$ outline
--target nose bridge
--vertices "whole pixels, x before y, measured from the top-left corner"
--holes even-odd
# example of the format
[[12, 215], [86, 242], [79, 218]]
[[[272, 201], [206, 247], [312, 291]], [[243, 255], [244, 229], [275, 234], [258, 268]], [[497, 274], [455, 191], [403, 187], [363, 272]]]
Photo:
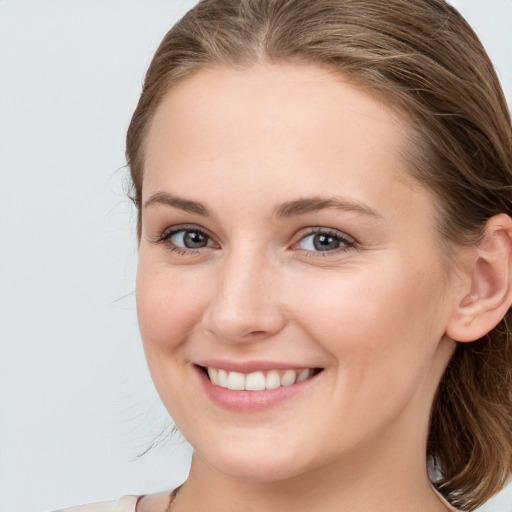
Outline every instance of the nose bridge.
[[279, 270], [265, 254], [264, 250], [258, 251], [248, 246], [234, 248], [222, 259], [216, 279], [215, 288], [211, 302], [204, 316], [205, 327], [219, 338], [228, 342], [237, 342], [251, 339], [268, 337], [278, 332], [284, 325], [284, 317], [278, 302]]

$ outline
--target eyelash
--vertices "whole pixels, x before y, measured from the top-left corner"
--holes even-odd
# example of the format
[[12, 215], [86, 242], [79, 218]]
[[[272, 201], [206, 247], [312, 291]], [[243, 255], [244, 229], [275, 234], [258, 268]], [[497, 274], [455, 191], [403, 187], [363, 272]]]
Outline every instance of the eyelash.
[[[323, 251], [317, 250], [318, 251], [298, 248], [298, 250], [309, 257], [325, 257], [352, 249], [357, 247], [357, 241], [351, 237], [334, 229], [317, 227], [313, 228], [309, 228], [300, 234], [300, 239], [291, 246], [295, 247], [308, 238], [317, 234], [335, 238], [338, 242], [344, 245], [332, 250]], [[168, 251], [181, 255], [198, 255], [203, 249], [209, 246], [193, 249], [178, 246], [169, 241], [173, 236], [181, 232], [191, 232], [199, 234], [212, 241], [212, 237], [203, 230], [193, 225], [181, 225], [166, 230], [156, 237], [152, 242], [156, 244], [165, 244]]]
[[201, 248], [196, 249], [177, 246], [170, 241], [171, 238], [178, 233], [183, 232], [192, 232], [200, 234], [209, 240], [213, 240], [211, 236], [203, 230], [193, 225], [181, 225], [165, 230], [153, 240], [153, 243], [158, 244], [164, 244], [169, 251], [180, 255], [197, 255], [201, 250]]
[[357, 243], [355, 239], [339, 231], [333, 229], [316, 227], [317, 228], [310, 228], [301, 234], [299, 241], [294, 244], [294, 247], [298, 245], [309, 237], [316, 235], [325, 235], [337, 239], [338, 242], [344, 245], [333, 250], [321, 251], [316, 251], [304, 249], [297, 249], [300, 250], [309, 257], [325, 257], [342, 252], [345, 252], [356, 247]]

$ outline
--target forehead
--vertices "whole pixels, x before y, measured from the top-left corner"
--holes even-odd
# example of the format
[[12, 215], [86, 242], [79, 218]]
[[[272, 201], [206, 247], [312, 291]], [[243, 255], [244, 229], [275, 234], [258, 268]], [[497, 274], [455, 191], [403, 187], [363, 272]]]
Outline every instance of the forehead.
[[399, 153], [407, 131], [407, 125], [395, 110], [359, 87], [352, 85], [331, 70], [309, 65], [283, 65], [261, 64], [242, 70], [223, 67], [204, 69], [170, 90], [158, 108], [151, 125], [146, 142], [143, 198], [172, 182], [175, 188], [184, 180], [192, 186], [204, 186], [212, 177], [229, 183], [243, 176], [249, 191], [265, 193], [268, 179], [287, 183], [289, 192], [304, 193], [310, 184], [315, 183], [327, 188], [350, 182], [353, 194], [371, 180], [377, 193], [384, 193], [390, 179], [412, 184]]

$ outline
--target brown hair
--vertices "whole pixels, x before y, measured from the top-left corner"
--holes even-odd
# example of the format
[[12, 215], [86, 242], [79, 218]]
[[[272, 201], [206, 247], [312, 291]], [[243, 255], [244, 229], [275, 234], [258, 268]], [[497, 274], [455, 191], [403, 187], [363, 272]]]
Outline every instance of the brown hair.
[[[493, 67], [476, 35], [457, 11], [442, 0], [203, 0], [172, 28], [161, 43], [148, 70], [142, 93], [127, 134], [127, 156], [134, 187], [134, 200], [139, 210], [139, 234], [145, 137], [154, 114], [162, 98], [173, 85], [207, 66], [218, 64], [242, 67], [261, 61], [309, 63], [330, 66], [359, 85], [378, 93], [405, 114], [412, 128], [405, 153], [412, 175], [435, 194], [438, 204], [438, 221], [442, 239], [453, 244], [472, 244], [480, 239], [487, 220], [498, 213], [512, 214], [512, 127], [506, 103]], [[477, 508], [503, 487], [512, 473], [512, 340], [507, 324], [510, 312], [490, 334], [475, 342], [459, 344], [441, 382], [433, 405], [427, 453], [442, 475], [436, 486], [452, 504], [468, 512]]]

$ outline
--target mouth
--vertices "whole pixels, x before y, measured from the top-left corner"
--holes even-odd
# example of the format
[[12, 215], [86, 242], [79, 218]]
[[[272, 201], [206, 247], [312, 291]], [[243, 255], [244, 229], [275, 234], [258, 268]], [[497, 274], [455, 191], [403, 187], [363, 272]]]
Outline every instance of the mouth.
[[197, 366], [208, 378], [211, 383], [215, 386], [235, 391], [257, 391], [272, 390], [284, 387], [288, 387], [310, 379], [319, 374], [324, 368], [303, 368], [280, 370], [257, 371], [249, 373], [245, 373], [234, 371], [230, 371], [220, 368]]

